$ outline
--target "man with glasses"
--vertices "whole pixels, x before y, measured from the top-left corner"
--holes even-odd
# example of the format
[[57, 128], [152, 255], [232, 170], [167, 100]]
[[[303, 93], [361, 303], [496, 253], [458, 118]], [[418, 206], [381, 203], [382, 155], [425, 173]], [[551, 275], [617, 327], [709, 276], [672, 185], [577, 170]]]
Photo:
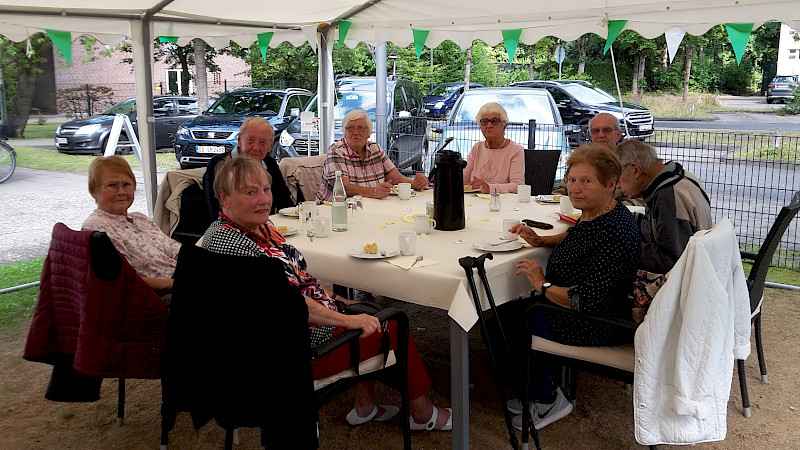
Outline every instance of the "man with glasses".
[[[589, 125], [591, 141], [593, 145], [602, 145], [613, 149], [621, 139], [622, 134], [619, 121], [615, 116], [607, 113], [599, 113], [592, 118]], [[618, 186], [614, 193], [615, 199], [622, 202], [627, 205], [636, 206], [644, 206], [645, 202], [641, 199], [628, 196]], [[553, 194], [568, 195], [566, 180], [562, 179], [558, 186], [553, 190]]]
[[213, 188], [215, 177], [215, 170], [218, 164], [229, 157], [245, 156], [260, 161], [272, 178], [272, 193], [273, 199], [271, 213], [275, 213], [282, 208], [294, 206], [289, 189], [286, 185], [278, 164], [269, 154], [274, 140], [274, 132], [270, 123], [262, 117], [250, 117], [243, 122], [239, 129], [237, 140], [237, 147], [229, 154], [217, 155], [210, 160], [203, 178], [203, 187], [209, 209], [212, 219], [216, 219], [220, 211], [220, 205]]
[[636, 214], [642, 239], [642, 269], [652, 273], [665, 274], [672, 268], [684, 250], [690, 237], [698, 230], [710, 229], [713, 225], [709, 197], [695, 175], [685, 170], [679, 163], [672, 161], [665, 163], [658, 158], [654, 148], [637, 140], [629, 140], [613, 148], [623, 167], [618, 186], [629, 196], [634, 197], [642, 196], [646, 204], [645, 214]]

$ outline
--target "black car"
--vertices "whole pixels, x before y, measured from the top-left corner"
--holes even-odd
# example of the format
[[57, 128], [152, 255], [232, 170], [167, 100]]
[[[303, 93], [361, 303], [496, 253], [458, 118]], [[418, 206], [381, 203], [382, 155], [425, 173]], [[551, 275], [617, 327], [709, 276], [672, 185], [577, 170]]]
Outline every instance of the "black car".
[[[55, 135], [55, 141], [57, 150], [62, 153], [79, 154], [103, 154], [115, 115], [120, 114], [127, 115], [138, 137], [136, 99], [128, 99], [111, 107], [97, 115], [64, 123], [57, 128]], [[172, 147], [176, 131], [181, 124], [195, 117], [198, 112], [197, 98], [182, 96], [155, 96], [153, 102], [153, 109], [155, 121], [156, 148]], [[130, 153], [130, 147], [119, 147], [117, 153]], [[128, 140], [123, 131], [118, 141], [124, 145]]]
[[231, 152], [237, 144], [238, 130], [244, 120], [253, 116], [261, 116], [268, 120], [274, 129], [276, 139], [292, 119], [296, 118], [312, 97], [313, 93], [304, 89], [290, 88], [283, 90], [271, 90], [247, 88], [237, 88], [224, 94], [205, 111], [194, 119], [183, 124], [177, 132], [174, 144], [175, 155], [182, 168], [205, 167], [213, 155]]
[[[427, 126], [420, 89], [412, 80], [398, 77], [390, 77], [387, 81], [387, 123], [388, 145], [384, 150], [399, 170], [409, 172], [413, 170], [422, 171], [428, 153]], [[374, 124], [376, 115], [376, 94], [375, 77], [343, 77], [337, 79], [335, 83], [334, 128], [334, 140], [342, 137], [341, 122], [344, 115], [355, 109], [360, 109], [366, 112]], [[278, 160], [284, 157], [308, 156], [319, 154], [319, 136], [301, 131], [301, 123], [298, 117], [280, 135], [271, 152], [272, 156]], [[317, 96], [307, 106], [307, 111], [317, 112]], [[369, 139], [375, 141], [374, 130]]]
[[588, 141], [590, 137], [588, 126], [591, 119], [598, 113], [608, 113], [618, 118], [621, 122], [623, 137], [631, 137], [643, 140], [653, 135], [654, 131], [653, 117], [651, 111], [642, 106], [627, 102], [623, 102], [624, 108], [624, 115], [618, 99], [602, 89], [588, 82], [581, 80], [546, 80], [541, 81], [528, 81], [512, 83], [511, 86], [538, 88], [546, 89], [552, 96], [558, 107], [564, 125], [579, 125], [582, 130], [582, 140]]
[[777, 100], [783, 101], [784, 103], [788, 100], [793, 100], [794, 98], [793, 90], [798, 87], [798, 76], [794, 75], [788, 76], [778, 76], [774, 77], [767, 87], [766, 96], [766, 102], [770, 104]]

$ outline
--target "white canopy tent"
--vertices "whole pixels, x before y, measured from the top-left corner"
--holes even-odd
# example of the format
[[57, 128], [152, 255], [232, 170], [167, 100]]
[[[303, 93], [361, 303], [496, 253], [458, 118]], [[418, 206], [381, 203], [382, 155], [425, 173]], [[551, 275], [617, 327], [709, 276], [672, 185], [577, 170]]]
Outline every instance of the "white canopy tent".
[[48, 30], [69, 31], [74, 39], [86, 33], [106, 44], [114, 44], [127, 37], [132, 38], [138, 115], [148, 118], [139, 124], [144, 158], [145, 182], [151, 214], [156, 193], [152, 99], [152, 39], [159, 36], [177, 37], [179, 46], [200, 37], [215, 48], [227, 47], [231, 40], [245, 47], [257, 40], [258, 34], [273, 32], [269, 46], [274, 47], [285, 41], [297, 46], [307, 41], [320, 50], [320, 70], [319, 87], [321, 100], [322, 148], [327, 148], [332, 139], [333, 80], [330, 56], [338, 22], [345, 19], [351, 23], [344, 43], [350, 47], [362, 41], [377, 46], [388, 41], [404, 46], [413, 42], [412, 30], [429, 30], [426, 45], [433, 48], [449, 38], [465, 50], [477, 38], [493, 46], [502, 41], [502, 30], [521, 29], [520, 42], [531, 44], [548, 35], [571, 41], [590, 31], [606, 37], [608, 20], [628, 20], [625, 29], [633, 29], [648, 38], [654, 38], [675, 26], [693, 35], [703, 34], [714, 25], [725, 23], [754, 23], [755, 29], [766, 21], [779, 20], [794, 28], [800, 28], [800, 0], [574, 0], [570, 2], [547, 2], [540, 0], [505, 0], [495, 6], [484, 1], [468, 0], [431, 2], [427, 0], [303, 0], [299, 5], [277, 0], [237, 0], [223, 4], [208, 0], [75, 0], [66, 3], [43, 0], [0, 1], [0, 34], [16, 41], [24, 40], [32, 33]]

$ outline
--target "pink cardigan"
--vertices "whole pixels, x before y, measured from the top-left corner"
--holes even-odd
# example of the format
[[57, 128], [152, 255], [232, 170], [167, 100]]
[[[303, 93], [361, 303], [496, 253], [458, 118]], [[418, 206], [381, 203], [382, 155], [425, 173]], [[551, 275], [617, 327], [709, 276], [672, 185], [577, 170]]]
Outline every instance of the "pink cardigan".
[[509, 140], [505, 147], [498, 149], [488, 149], [483, 141], [476, 143], [471, 150], [467, 159], [467, 165], [463, 172], [463, 179], [466, 186], [474, 178], [484, 179], [489, 185], [490, 192], [507, 193], [517, 193], [517, 187], [525, 182], [525, 172], [524, 149], [518, 144]]

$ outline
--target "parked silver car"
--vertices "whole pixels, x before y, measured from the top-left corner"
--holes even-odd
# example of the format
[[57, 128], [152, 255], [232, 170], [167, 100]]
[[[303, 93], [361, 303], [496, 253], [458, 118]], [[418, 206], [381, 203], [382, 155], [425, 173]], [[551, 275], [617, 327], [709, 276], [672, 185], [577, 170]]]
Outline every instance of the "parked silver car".
[[780, 100], [784, 102], [794, 99], [794, 89], [798, 87], [798, 75], [790, 75], [788, 76], [778, 76], [774, 77], [767, 87], [766, 98], [767, 103], [771, 104], [776, 100]]

